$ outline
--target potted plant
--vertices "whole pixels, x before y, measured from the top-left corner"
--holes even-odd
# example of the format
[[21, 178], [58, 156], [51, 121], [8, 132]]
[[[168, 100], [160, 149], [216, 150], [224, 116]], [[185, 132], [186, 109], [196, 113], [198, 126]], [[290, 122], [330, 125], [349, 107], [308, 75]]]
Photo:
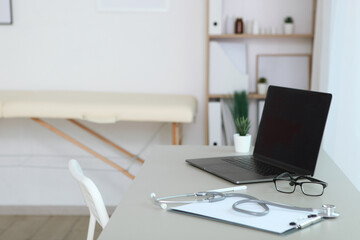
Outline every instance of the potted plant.
[[[238, 92], [235, 91], [234, 94], [232, 113], [235, 133], [233, 138], [234, 140], [235, 150], [238, 152], [248, 152], [250, 148], [251, 142], [251, 137], [248, 133], [250, 128], [250, 122], [248, 119], [248, 104], [247, 95], [246, 91]], [[242, 135], [244, 136], [240, 136], [240, 134]], [[248, 140], [243, 140], [246, 139]]]
[[267, 89], [267, 79], [265, 77], [261, 77], [261, 79], [260, 77], [257, 84], [257, 88], [258, 94], [264, 95], [265, 93], [266, 95]]
[[239, 92], [235, 91], [234, 94], [233, 102], [233, 106], [232, 111], [234, 125], [236, 120], [237, 119], [243, 116], [243, 117], [247, 118], [248, 116], [248, 103], [246, 91], [243, 91]]
[[293, 34], [294, 32], [294, 22], [292, 18], [293, 17], [288, 16], [290, 17], [286, 17], [284, 21], [284, 34]]
[[250, 151], [251, 141], [251, 136], [249, 133], [249, 129], [250, 131], [251, 124], [248, 118], [243, 116], [235, 120], [236, 134], [234, 134], [234, 140], [235, 150], [236, 152], [245, 153]]

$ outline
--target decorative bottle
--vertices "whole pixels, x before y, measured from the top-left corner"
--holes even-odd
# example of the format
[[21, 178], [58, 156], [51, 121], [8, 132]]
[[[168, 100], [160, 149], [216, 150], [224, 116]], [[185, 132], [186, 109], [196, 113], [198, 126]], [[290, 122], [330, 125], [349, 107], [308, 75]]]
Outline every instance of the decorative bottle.
[[235, 33], [238, 34], [242, 34], [244, 31], [244, 26], [242, 18], [237, 18], [235, 24]]

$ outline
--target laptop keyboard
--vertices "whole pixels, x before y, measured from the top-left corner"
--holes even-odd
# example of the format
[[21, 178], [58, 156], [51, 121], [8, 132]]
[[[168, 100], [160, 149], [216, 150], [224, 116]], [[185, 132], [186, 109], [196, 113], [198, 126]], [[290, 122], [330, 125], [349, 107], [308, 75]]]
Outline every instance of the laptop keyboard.
[[252, 171], [263, 176], [278, 175], [284, 172], [285, 172], [285, 170], [280, 168], [275, 167], [271, 165], [266, 164], [260, 161], [258, 161], [251, 157], [240, 157], [236, 158], [230, 158], [222, 159], [225, 161], [236, 166], [241, 167], [250, 171]]

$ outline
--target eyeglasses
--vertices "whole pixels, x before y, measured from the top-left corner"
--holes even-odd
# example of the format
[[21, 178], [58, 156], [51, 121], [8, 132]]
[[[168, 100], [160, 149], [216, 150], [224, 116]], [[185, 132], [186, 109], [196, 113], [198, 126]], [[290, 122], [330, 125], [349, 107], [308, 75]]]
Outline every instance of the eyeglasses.
[[301, 189], [304, 194], [310, 196], [321, 196], [323, 193], [328, 184], [327, 183], [317, 179], [311, 177], [305, 176], [299, 176], [293, 177], [290, 173], [286, 172], [284, 172], [273, 179], [273, 181], [275, 185], [276, 190], [283, 193], [287, 193], [289, 194], [294, 192], [296, 187], [296, 186], [300, 186]]

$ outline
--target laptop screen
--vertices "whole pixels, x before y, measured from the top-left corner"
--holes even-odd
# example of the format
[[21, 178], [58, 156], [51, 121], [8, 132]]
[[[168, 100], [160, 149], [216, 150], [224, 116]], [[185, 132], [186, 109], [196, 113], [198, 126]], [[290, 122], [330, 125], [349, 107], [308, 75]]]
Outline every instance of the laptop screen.
[[313, 175], [314, 173], [320, 146], [330, 105], [332, 95], [330, 94], [272, 86], [269, 87], [259, 128], [254, 151], [254, 156], [264, 158], [281, 166], [285, 166], [290, 169], [294, 169], [294, 172], [301, 174]]

